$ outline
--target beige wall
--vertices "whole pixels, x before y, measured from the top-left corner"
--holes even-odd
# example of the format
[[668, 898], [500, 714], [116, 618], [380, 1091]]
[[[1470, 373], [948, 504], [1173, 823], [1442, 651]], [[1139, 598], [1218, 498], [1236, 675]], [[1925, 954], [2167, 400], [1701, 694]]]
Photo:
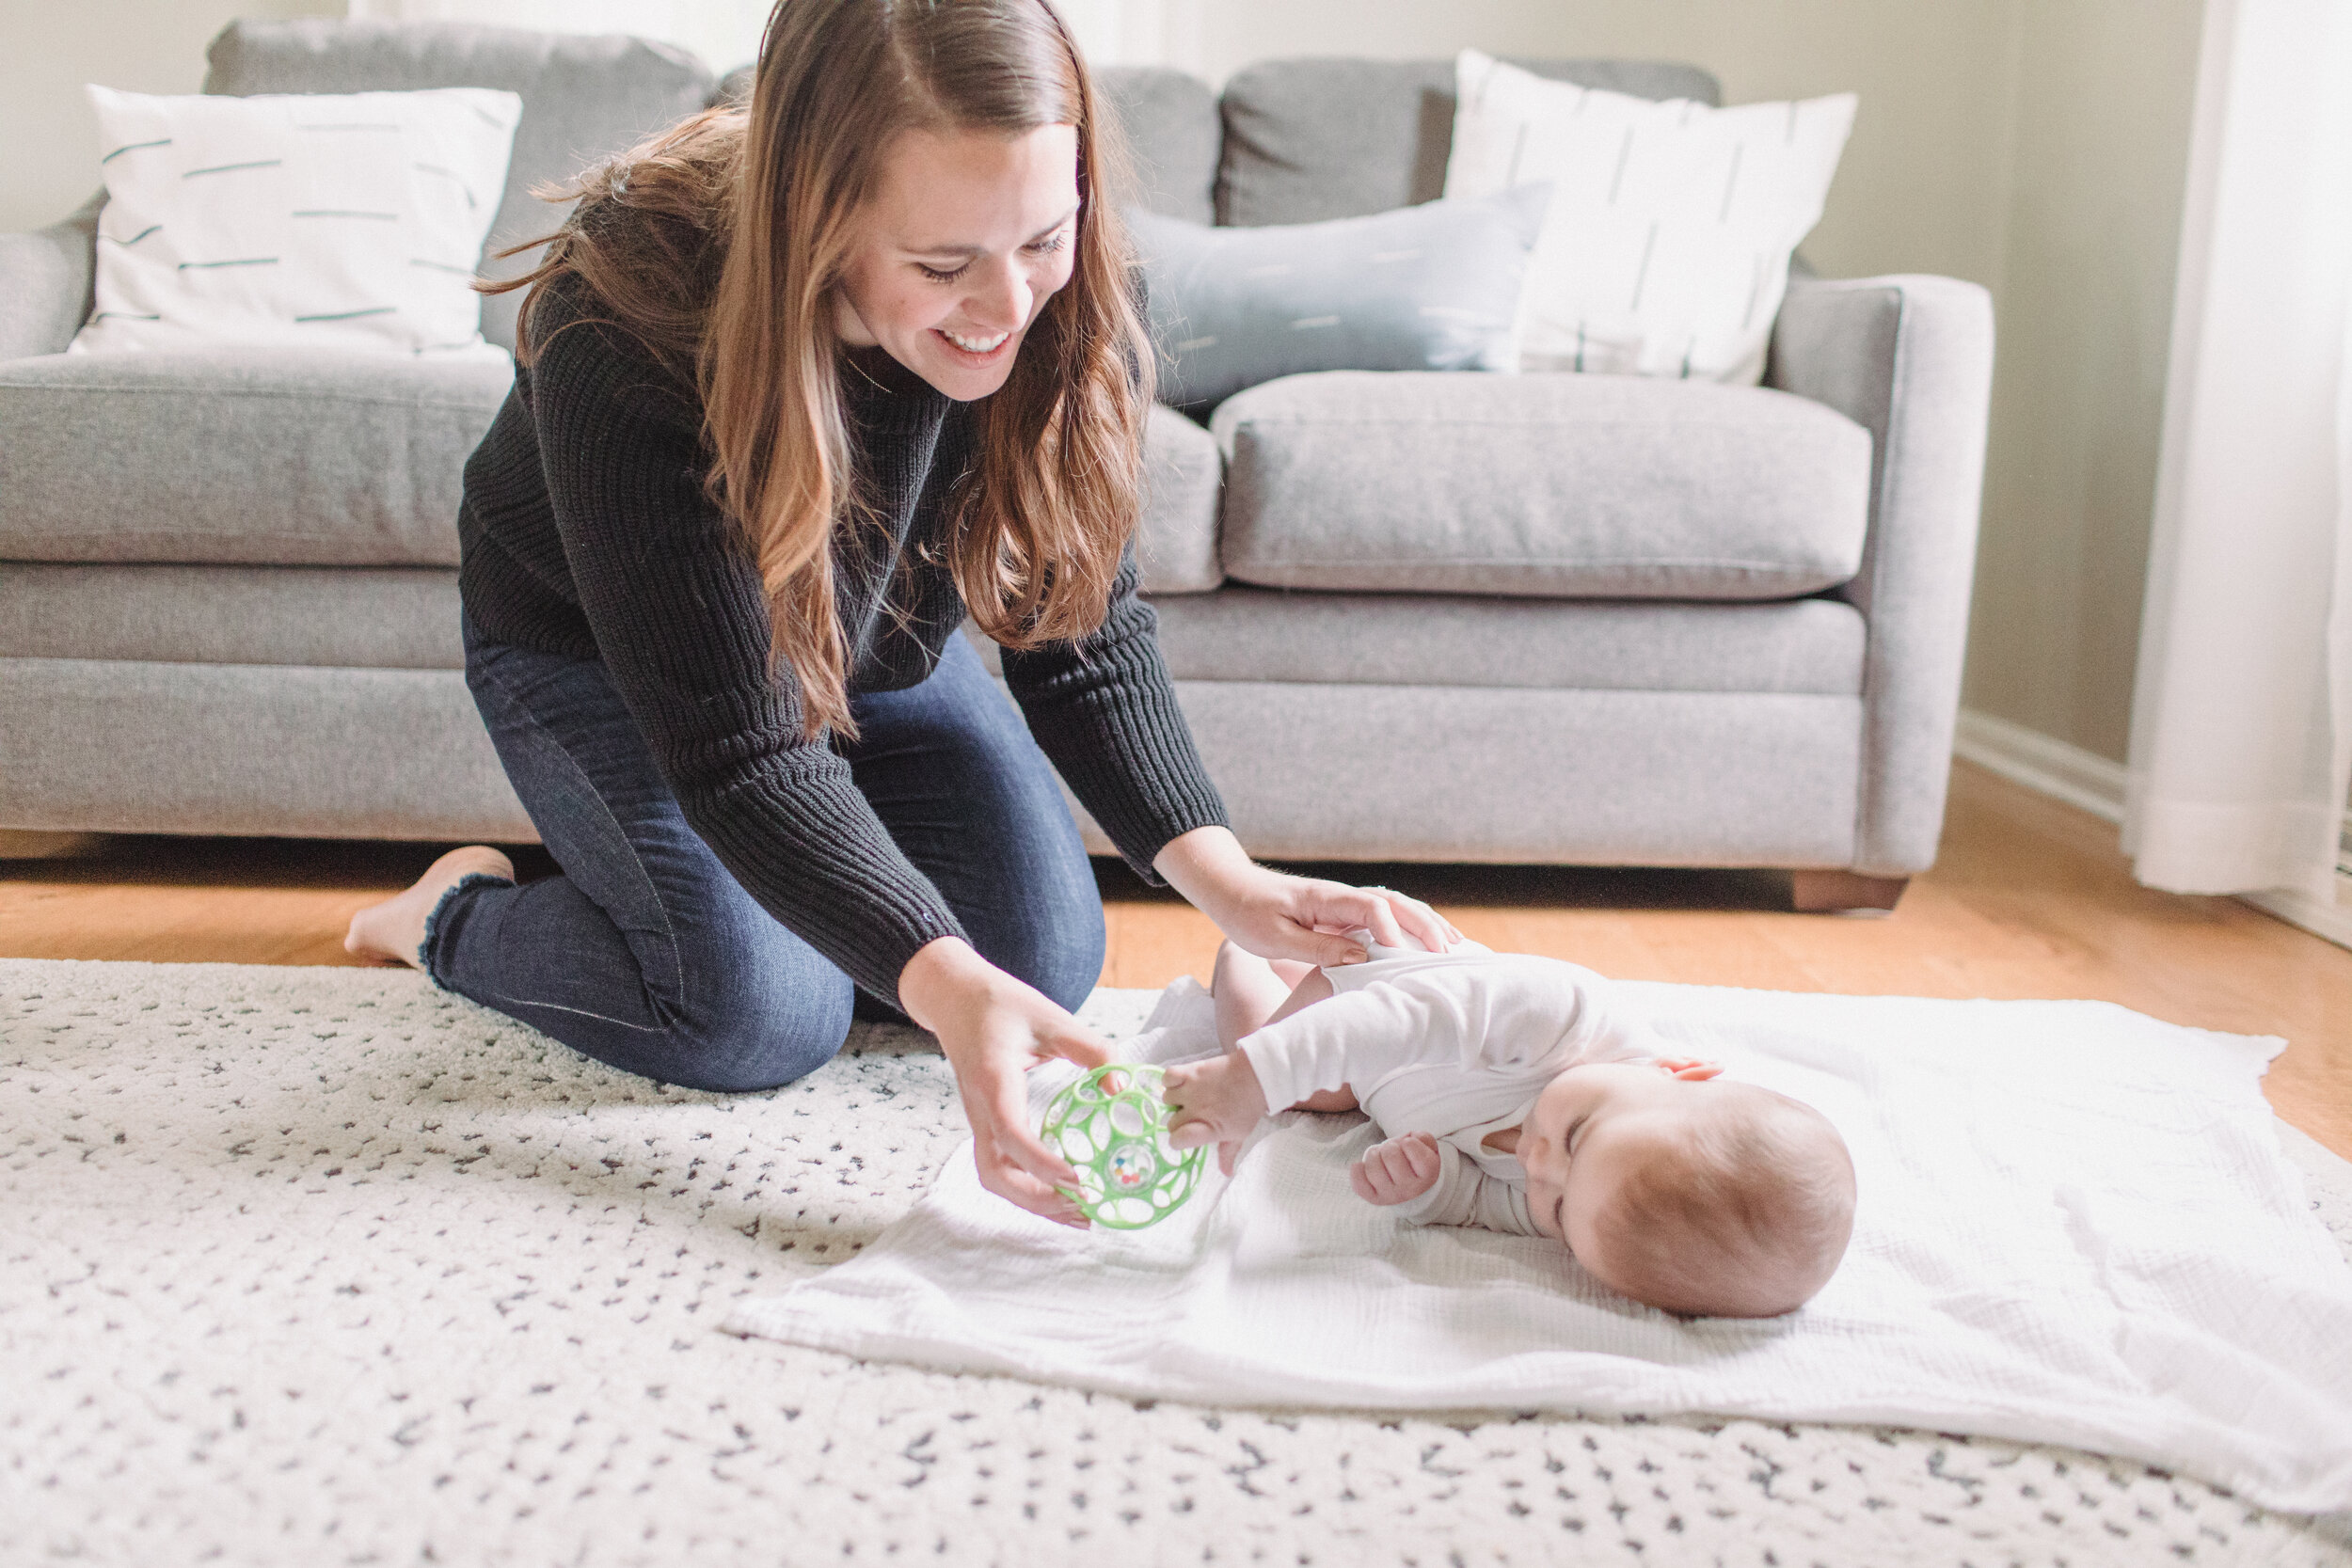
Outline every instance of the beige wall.
[[206, 42], [231, 18], [343, 14], [343, 0], [0, 0], [0, 145], [11, 148], [11, 156], [0, 164], [0, 232], [48, 225], [77, 208], [100, 185], [96, 126], [81, 88], [86, 82], [152, 93], [195, 92], [202, 81]]
[[2026, 8], [2006, 248], [1997, 298], [2001, 339], [1965, 703], [2117, 761], [2124, 760], [2150, 531], [2201, 8], [2201, 0], [2039, 0]]
[[[1692, 60], [1714, 71], [1733, 103], [1855, 89], [1862, 101], [1852, 139], [1809, 256], [1831, 276], [1928, 270], [1975, 279], [1994, 290], [2001, 341], [1966, 700], [1971, 705], [2117, 759], [2123, 757], [2155, 459], [2201, 0], [1130, 0], [1152, 8], [1188, 63], [1215, 81], [1254, 59], [1314, 53], [1440, 57], [1468, 43], [1503, 54], [1650, 56]], [[78, 87], [86, 80], [146, 91], [193, 91], [201, 80], [203, 44], [230, 15], [340, 14], [340, 0], [0, 0], [0, 143], [30, 151], [0, 166], [0, 230], [44, 224], [73, 209], [97, 183], [95, 134]]]

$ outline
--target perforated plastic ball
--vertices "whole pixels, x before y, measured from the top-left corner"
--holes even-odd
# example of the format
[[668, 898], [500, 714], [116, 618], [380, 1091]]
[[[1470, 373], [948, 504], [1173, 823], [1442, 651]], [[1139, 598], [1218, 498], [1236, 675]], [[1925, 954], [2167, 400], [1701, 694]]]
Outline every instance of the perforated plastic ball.
[[1068, 1194], [1093, 1224], [1113, 1229], [1139, 1229], [1156, 1224], [1184, 1204], [1196, 1189], [1204, 1165], [1204, 1149], [1178, 1150], [1168, 1142], [1168, 1110], [1161, 1099], [1164, 1073], [1155, 1065], [1114, 1064], [1092, 1070], [1065, 1086], [1047, 1106], [1041, 1131], [1042, 1138], [1077, 1171], [1081, 1188]]

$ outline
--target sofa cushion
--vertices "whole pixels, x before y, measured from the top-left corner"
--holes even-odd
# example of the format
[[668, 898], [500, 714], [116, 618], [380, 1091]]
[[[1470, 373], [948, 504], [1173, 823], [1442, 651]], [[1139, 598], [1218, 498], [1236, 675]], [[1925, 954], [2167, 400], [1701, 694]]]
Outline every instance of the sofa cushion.
[[1222, 133], [1216, 94], [1203, 81], [1181, 71], [1152, 67], [1104, 67], [1095, 73], [1100, 89], [1112, 106], [1126, 143], [1136, 179], [1126, 199], [1147, 211], [1203, 224], [1214, 222], [1214, 199]]
[[1858, 570], [1867, 522], [1872, 442], [1864, 428], [1820, 404], [1771, 389], [1624, 377], [1339, 372], [1284, 378], [1239, 394], [1221, 405], [1212, 427], [1228, 458], [1220, 558], [1230, 578], [1268, 586], [1620, 598], [1766, 599], [1806, 594], [1845, 581]]
[[[1862, 691], [1868, 625], [1855, 606], [1829, 596], [1750, 604], [1534, 600], [1470, 595], [1329, 594], [1270, 590], [1230, 584], [1216, 593], [1154, 596], [1158, 642], [1170, 674], [1192, 690], [1205, 685], [1441, 687], [1458, 690], [1628, 691], [1854, 697]], [[996, 645], [966, 626], [991, 673], [1001, 671]], [[7, 653], [7, 598], [0, 594], [0, 654]]]
[[1668, 866], [1846, 866], [1854, 864], [1863, 702], [1851, 696], [1662, 691], [1478, 689], [1425, 686], [1178, 682], [1177, 691], [1204, 763], [1229, 803], [1233, 830], [1253, 853], [1268, 859]]
[[1136, 547], [1143, 590], [1156, 594], [1200, 594], [1219, 587], [1224, 576], [1218, 558], [1218, 510], [1224, 461], [1215, 439], [1205, 429], [1177, 411], [1156, 404], [1150, 411], [1146, 436], [1146, 487]]
[[1215, 594], [1158, 598], [1159, 641], [1171, 674], [1180, 680], [1442, 687], [1851, 695], [1861, 692], [1867, 627], [1859, 610], [1842, 600], [1817, 597], [1752, 604], [1534, 600], [1466, 595], [1326, 594], [1230, 586]]
[[[41, 357], [0, 364], [0, 426], [12, 434], [0, 450], [0, 561], [454, 566], [463, 465], [506, 394], [512, 375], [501, 366], [332, 356], [284, 350], [221, 350], [205, 354]], [[1203, 593], [1224, 580], [1216, 551], [1222, 455], [1209, 432], [1175, 411], [1155, 405], [1147, 427], [1145, 506], [1136, 546], [1146, 590], [1157, 594]]]
[[510, 785], [460, 672], [0, 657], [0, 823], [73, 831], [529, 843], [536, 834]]
[[[517, 277], [537, 264], [538, 249], [500, 261], [490, 252], [553, 231], [570, 210], [530, 194], [539, 183], [566, 182], [584, 168], [702, 108], [715, 85], [707, 69], [685, 52], [633, 37], [559, 34], [437, 23], [388, 23], [314, 19], [232, 22], [212, 42], [204, 91], [217, 94], [336, 93], [476, 86], [516, 91], [523, 101], [504, 192], [484, 252], [483, 271], [489, 277]], [[519, 293], [485, 297], [482, 324], [485, 337], [511, 349]]]
[[[1225, 131], [1217, 183], [1217, 222], [1231, 225], [1295, 224], [1366, 214], [1432, 199], [1442, 194], [1455, 108], [1455, 62], [1449, 60], [1292, 59], [1248, 66], [1227, 81], [1220, 104]], [[1510, 62], [1545, 77], [1652, 99], [1687, 98], [1712, 104], [1721, 100], [1713, 76], [1694, 67], [1671, 63], [1601, 60], [1544, 61], [1514, 58]]]
[[0, 572], [0, 657], [209, 664], [460, 670], [464, 665], [457, 572], [447, 568], [11, 562]]
[[454, 565], [462, 467], [509, 389], [512, 371], [502, 363], [226, 347], [200, 353], [41, 356], [0, 365], [0, 560], [367, 565]]

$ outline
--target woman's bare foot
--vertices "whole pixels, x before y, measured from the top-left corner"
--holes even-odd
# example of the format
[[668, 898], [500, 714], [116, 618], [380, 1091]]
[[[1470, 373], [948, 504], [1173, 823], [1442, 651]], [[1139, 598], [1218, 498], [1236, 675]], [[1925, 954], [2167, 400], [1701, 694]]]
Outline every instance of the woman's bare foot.
[[344, 944], [347, 952], [358, 957], [423, 968], [419, 953], [427, 921], [443, 895], [467, 875], [483, 874], [513, 882], [516, 875], [510, 859], [501, 852], [484, 845], [456, 848], [438, 858], [410, 888], [385, 901], [359, 911], [351, 920]]

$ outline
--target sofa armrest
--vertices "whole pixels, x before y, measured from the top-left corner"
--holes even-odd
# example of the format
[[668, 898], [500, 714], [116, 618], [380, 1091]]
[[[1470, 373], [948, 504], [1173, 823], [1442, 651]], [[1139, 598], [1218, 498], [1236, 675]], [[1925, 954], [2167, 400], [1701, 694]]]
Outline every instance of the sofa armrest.
[[34, 232], [0, 234], [0, 360], [59, 353], [67, 347], [92, 309], [97, 218], [104, 198], [102, 192], [68, 219]]
[[1994, 337], [1990, 297], [1982, 287], [1944, 277], [1899, 276], [1845, 280], [1792, 280], [1774, 330], [1766, 384], [1829, 405], [1870, 430], [1874, 444], [1869, 531], [1860, 572], [1841, 592], [1869, 620], [1854, 871], [1872, 876], [1903, 877], [1932, 864], [1941, 828], [1967, 629], [1989, 411]]

